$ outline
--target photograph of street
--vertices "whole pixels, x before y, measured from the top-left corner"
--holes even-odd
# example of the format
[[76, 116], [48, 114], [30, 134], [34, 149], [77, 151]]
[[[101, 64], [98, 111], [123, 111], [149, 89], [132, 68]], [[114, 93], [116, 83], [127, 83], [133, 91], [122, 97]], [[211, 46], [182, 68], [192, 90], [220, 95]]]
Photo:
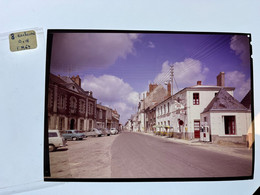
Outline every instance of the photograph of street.
[[236, 33], [211, 33], [135, 31], [69, 30], [48, 30], [47, 45], [47, 60], [45, 120], [45, 144], [45, 163], [49, 169], [45, 169], [45, 180], [60, 179], [134, 179], [206, 180], [241, 179], [253, 179], [254, 143], [252, 72], [250, 34]]

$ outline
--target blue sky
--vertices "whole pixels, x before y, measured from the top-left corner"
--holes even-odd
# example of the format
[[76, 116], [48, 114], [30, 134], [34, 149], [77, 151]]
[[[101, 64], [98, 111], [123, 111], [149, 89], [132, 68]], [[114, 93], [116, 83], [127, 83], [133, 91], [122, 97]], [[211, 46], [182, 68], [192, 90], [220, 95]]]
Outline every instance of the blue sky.
[[117, 109], [121, 117], [122, 124], [130, 117], [137, 105], [140, 93], [148, 90], [149, 83], [157, 83], [162, 84], [169, 79], [169, 69], [170, 65], [174, 65], [174, 74], [176, 82], [174, 85], [174, 92], [177, 92], [177, 84], [179, 90], [194, 85], [200, 79], [204, 85], [216, 85], [216, 76], [221, 72], [225, 72], [226, 76], [226, 86], [236, 87], [234, 95], [239, 101], [246, 95], [250, 88], [250, 67], [249, 38], [245, 35], [223, 34], [210, 34], [154, 33], [73, 33], [63, 33], [61, 34], [54, 34], [53, 41], [51, 65], [50, 69], [52, 73], [68, 76], [79, 75], [82, 79], [82, 87], [86, 90], [92, 90], [95, 97], [103, 104]]

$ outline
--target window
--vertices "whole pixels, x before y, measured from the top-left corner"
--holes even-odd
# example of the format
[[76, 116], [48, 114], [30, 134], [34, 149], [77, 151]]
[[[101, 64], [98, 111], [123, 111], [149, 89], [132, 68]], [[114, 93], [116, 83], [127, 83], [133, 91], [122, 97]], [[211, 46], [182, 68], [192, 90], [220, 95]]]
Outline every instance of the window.
[[70, 112], [72, 113], [76, 113], [77, 107], [77, 99], [75, 97], [71, 97], [70, 100]]
[[65, 124], [65, 120], [62, 116], [60, 119], [59, 117], [59, 121], [58, 128], [59, 130], [63, 130], [63, 128]]
[[82, 99], [80, 99], [79, 102], [79, 112], [83, 114], [85, 113], [85, 101]]
[[193, 93], [193, 105], [199, 105], [199, 93]]
[[236, 129], [235, 120], [235, 116], [224, 116], [225, 130], [225, 134], [228, 135], [232, 135], [236, 134]]
[[93, 115], [93, 103], [90, 102], [88, 106], [88, 113], [91, 115]]
[[84, 120], [82, 118], [80, 121], [80, 130], [83, 130], [84, 126]]
[[170, 128], [170, 120], [168, 120], [168, 125]]
[[161, 105], [161, 116], [163, 114], [163, 110]]
[[168, 114], [170, 111], [170, 106], [169, 101], [167, 105], [168, 107]]
[[166, 105], [164, 103], [164, 114], [166, 114]]
[[48, 106], [49, 108], [53, 106], [53, 90], [49, 89], [48, 92]]
[[66, 109], [67, 98], [66, 95], [62, 95], [62, 94], [58, 96], [58, 108], [61, 109]]
[[100, 108], [99, 113], [99, 119], [102, 119], [102, 110]]
[[207, 117], [204, 117], [204, 122], [207, 122]]

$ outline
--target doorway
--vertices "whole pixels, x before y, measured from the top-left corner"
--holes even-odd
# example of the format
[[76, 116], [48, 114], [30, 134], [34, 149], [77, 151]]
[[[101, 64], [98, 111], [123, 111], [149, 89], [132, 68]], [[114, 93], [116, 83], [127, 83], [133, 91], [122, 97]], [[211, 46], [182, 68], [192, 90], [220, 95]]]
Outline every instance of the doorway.
[[224, 116], [225, 130], [225, 134], [228, 135], [235, 135], [236, 133], [235, 117], [236, 116]]
[[200, 121], [198, 120], [194, 120], [194, 138], [200, 138]]
[[75, 121], [76, 120], [72, 119], [70, 121], [70, 127], [71, 131], [73, 129], [75, 129]]

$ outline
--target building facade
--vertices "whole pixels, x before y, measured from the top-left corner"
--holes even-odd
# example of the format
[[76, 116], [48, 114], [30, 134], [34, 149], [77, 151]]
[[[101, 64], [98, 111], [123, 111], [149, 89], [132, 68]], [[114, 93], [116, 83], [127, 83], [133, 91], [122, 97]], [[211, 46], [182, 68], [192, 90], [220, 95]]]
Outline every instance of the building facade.
[[158, 103], [162, 101], [166, 98], [170, 96], [171, 92], [171, 86], [168, 82], [167, 89], [167, 91], [162, 85], [154, 84], [149, 84], [149, 90], [140, 101], [138, 107], [137, 117], [135, 119], [135, 123], [137, 123], [137, 128], [135, 128], [136, 131], [145, 132], [150, 132], [154, 130], [155, 122], [155, 108], [154, 106]]
[[96, 109], [96, 128], [101, 129], [107, 128], [107, 115], [106, 113], [107, 109], [106, 107], [99, 104], [97, 104]]
[[96, 100], [93, 96], [92, 91], [84, 91], [81, 87], [81, 81], [79, 76], [75, 77], [63, 77], [50, 74], [49, 78], [48, 95], [48, 128], [51, 129], [66, 130], [70, 129], [89, 130], [96, 126]]
[[191, 140], [192, 139], [199, 139], [200, 137], [201, 118], [200, 115], [212, 100], [223, 87], [232, 97], [235, 88], [231, 87], [225, 87], [224, 84], [224, 73], [220, 73], [217, 77], [217, 86], [202, 85], [202, 81], [198, 81], [197, 85], [185, 88], [173, 95], [156, 106], [156, 117], [157, 131], [164, 131], [168, 130], [173, 132], [174, 137]]
[[120, 116], [116, 110], [112, 110], [112, 119], [111, 128], [117, 128], [115, 129], [120, 130], [119, 121], [120, 120]]
[[202, 131], [203, 131], [202, 137], [208, 137], [209, 139], [203, 141], [210, 141], [214, 143], [225, 142], [246, 143], [248, 131], [251, 123], [251, 110], [247, 108], [243, 105], [237, 100], [223, 89], [221, 89], [217, 95], [213, 99], [201, 114]]

